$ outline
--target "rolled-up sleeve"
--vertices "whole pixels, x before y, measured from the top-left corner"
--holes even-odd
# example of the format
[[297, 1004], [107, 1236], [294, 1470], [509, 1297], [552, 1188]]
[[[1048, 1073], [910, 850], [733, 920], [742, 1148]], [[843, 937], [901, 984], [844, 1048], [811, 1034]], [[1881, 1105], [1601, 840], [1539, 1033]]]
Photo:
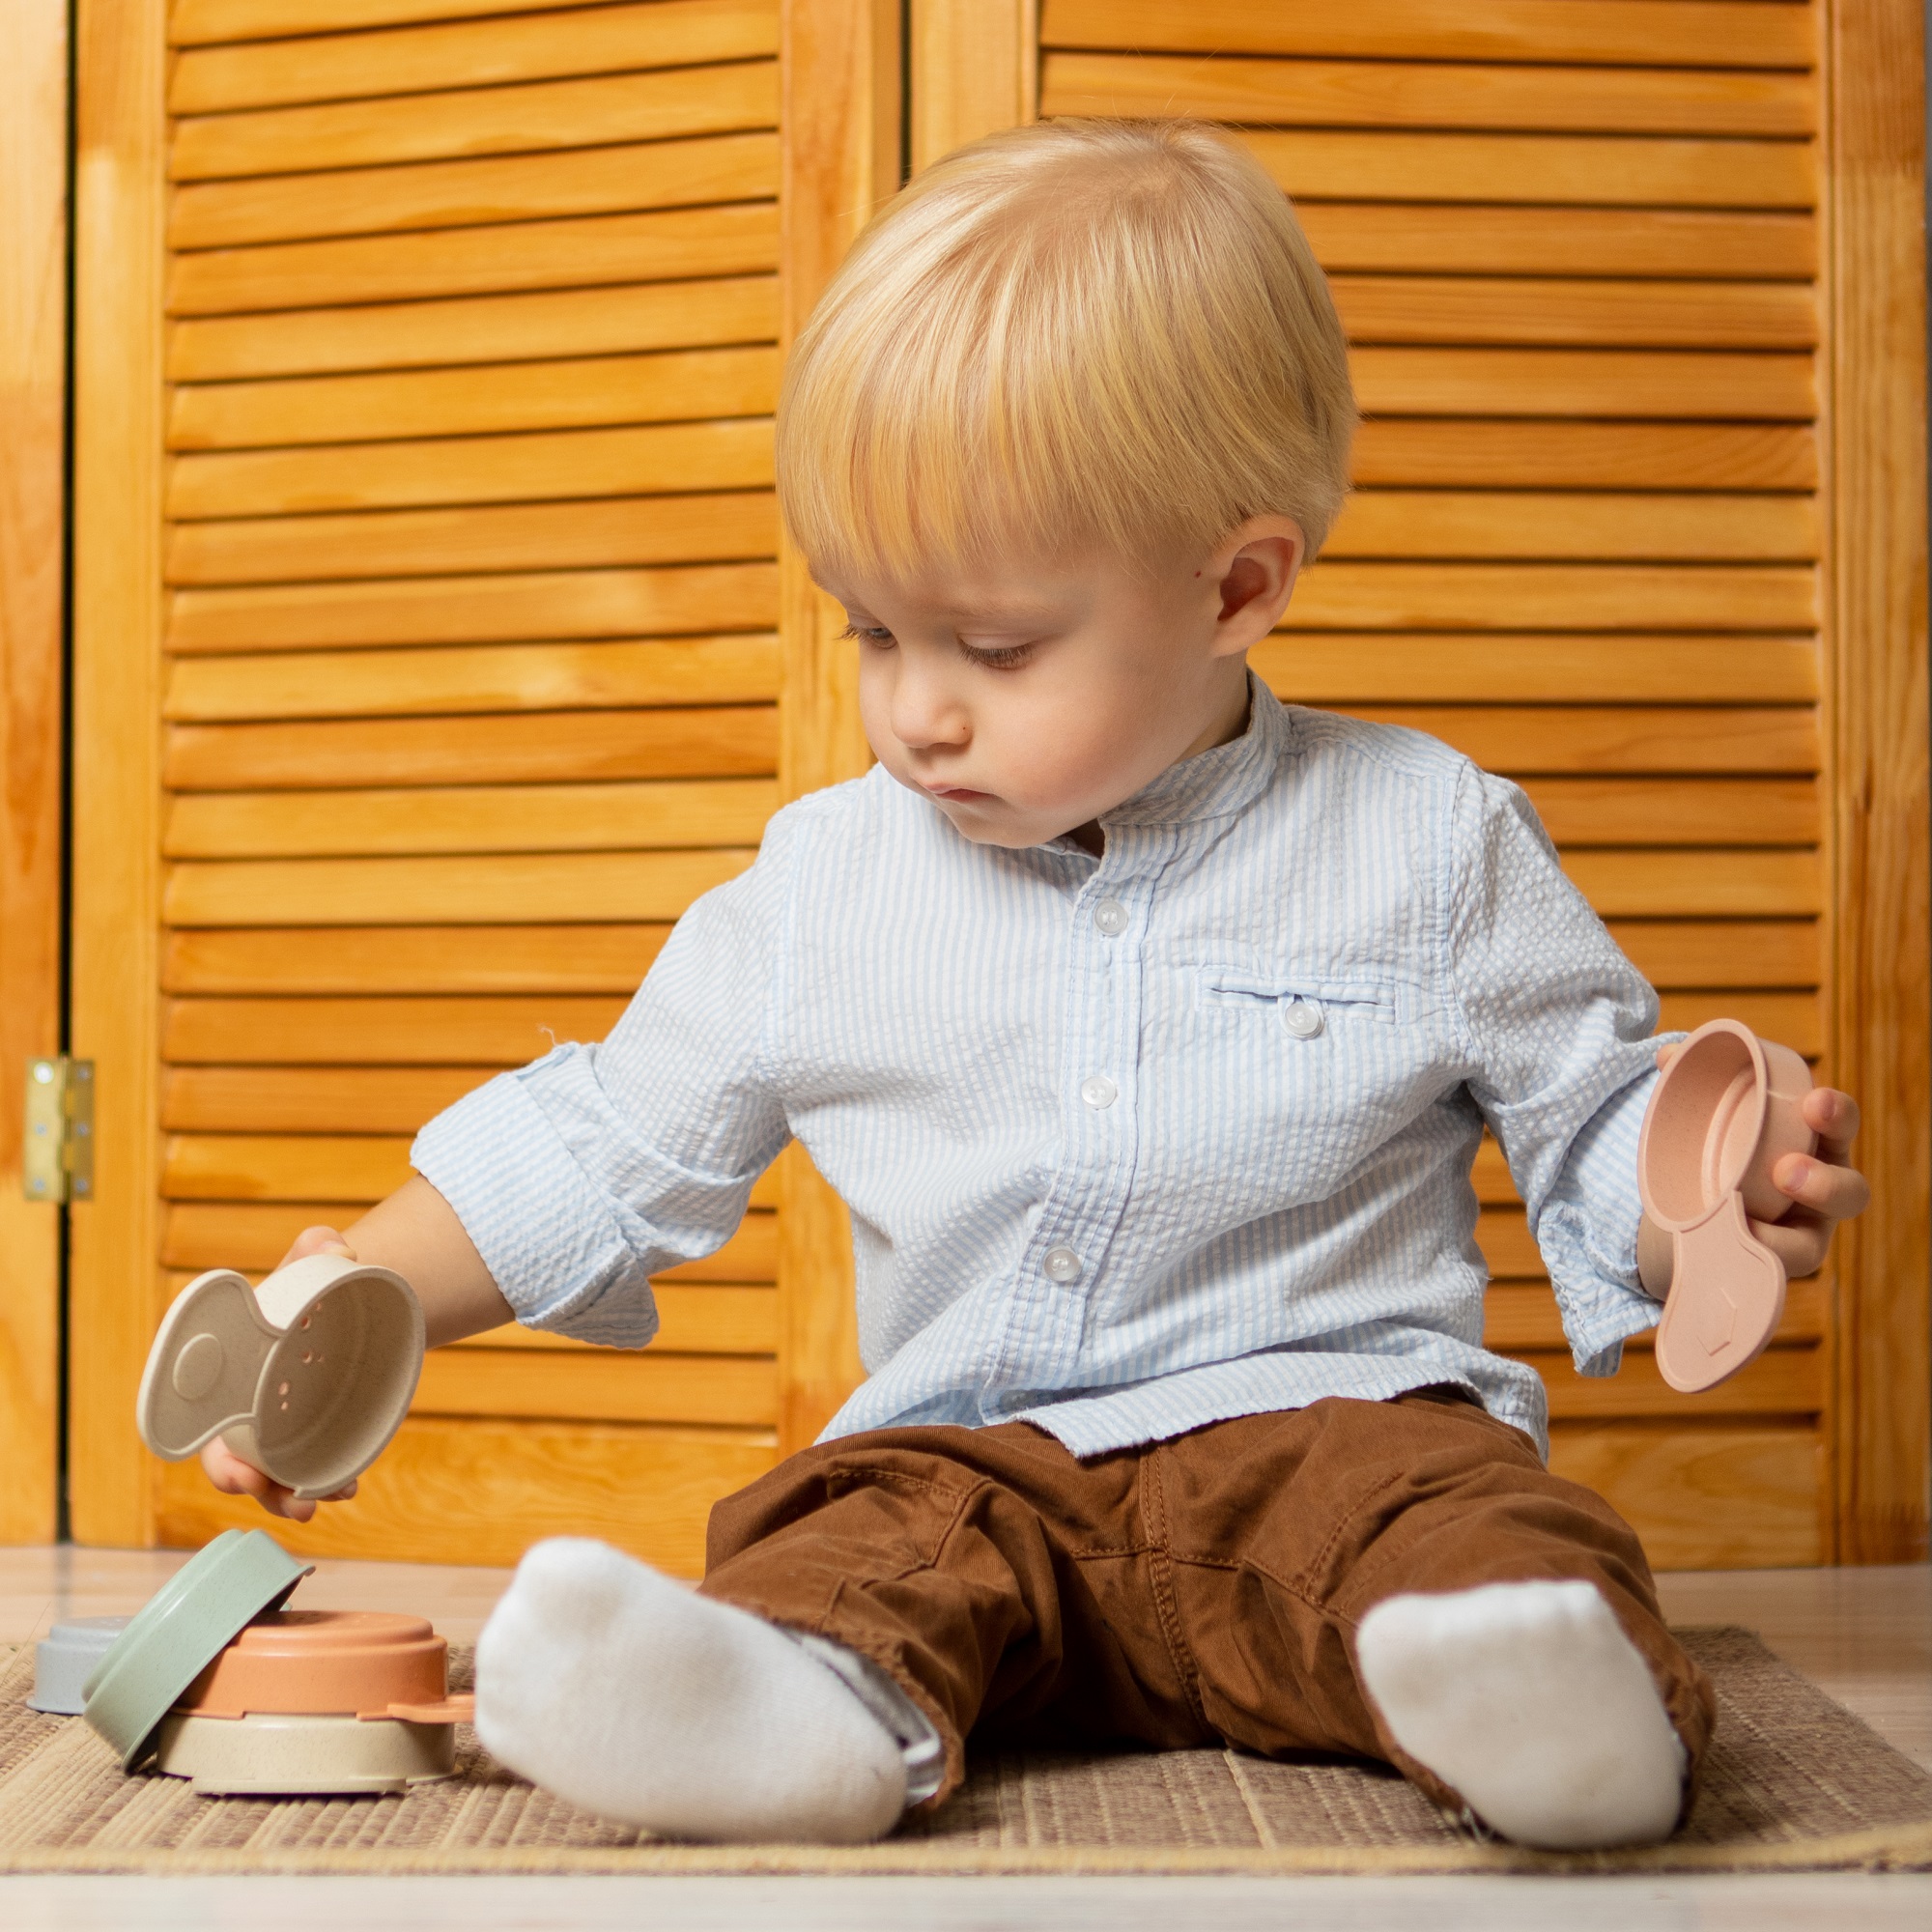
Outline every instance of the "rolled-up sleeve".
[[745, 874], [702, 896], [685, 913], [624, 1015], [602, 1044], [562, 1044], [529, 1065], [492, 1080], [430, 1122], [412, 1147], [412, 1164], [451, 1205], [521, 1322], [609, 1346], [641, 1348], [658, 1330], [651, 1276], [719, 1249], [738, 1227], [753, 1183], [789, 1138], [784, 1111], [766, 1064], [766, 1042], [780, 984], [791, 842], [784, 813], [770, 825], [759, 859]]
[[1472, 1056], [1471, 1093], [1502, 1147], [1550, 1278], [1577, 1367], [1583, 1374], [1614, 1374], [1624, 1339], [1655, 1323], [1658, 1309], [1637, 1283], [1636, 1239], [1642, 1209], [1636, 1164], [1637, 1134], [1655, 1080], [1657, 1048], [1684, 1036], [1657, 1034], [1658, 999], [1565, 874], [1531, 805], [1520, 788], [1469, 766], [1459, 783], [1453, 814], [1454, 882], [1448, 935], [1452, 973]]

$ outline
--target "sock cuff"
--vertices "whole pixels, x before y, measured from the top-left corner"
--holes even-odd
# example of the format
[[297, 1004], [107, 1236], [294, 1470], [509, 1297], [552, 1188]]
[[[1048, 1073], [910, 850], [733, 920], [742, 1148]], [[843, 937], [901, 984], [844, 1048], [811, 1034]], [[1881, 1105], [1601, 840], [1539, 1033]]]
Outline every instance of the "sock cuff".
[[858, 1653], [835, 1640], [782, 1626], [774, 1626], [835, 1674], [898, 1744], [906, 1776], [905, 1802], [908, 1808], [934, 1795], [944, 1781], [946, 1754], [943, 1740], [928, 1719], [882, 1668]]

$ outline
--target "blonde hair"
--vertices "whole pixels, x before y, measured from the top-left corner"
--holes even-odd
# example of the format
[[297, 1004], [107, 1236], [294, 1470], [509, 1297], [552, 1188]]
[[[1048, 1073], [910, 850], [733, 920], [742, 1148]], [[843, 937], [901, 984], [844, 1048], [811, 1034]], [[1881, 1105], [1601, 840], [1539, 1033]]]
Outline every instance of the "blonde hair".
[[879, 572], [900, 582], [936, 562], [958, 566], [1084, 547], [1133, 559], [1180, 548], [1200, 554], [1254, 515], [1288, 514], [1318, 549], [1344, 499], [1355, 412], [1343, 334], [1321, 272], [1285, 197], [1249, 154], [1216, 129], [1185, 122], [1057, 121], [1000, 133], [951, 154], [912, 182], [865, 230], [792, 348], [778, 416], [777, 453], [780, 500], [794, 538], [815, 570]]

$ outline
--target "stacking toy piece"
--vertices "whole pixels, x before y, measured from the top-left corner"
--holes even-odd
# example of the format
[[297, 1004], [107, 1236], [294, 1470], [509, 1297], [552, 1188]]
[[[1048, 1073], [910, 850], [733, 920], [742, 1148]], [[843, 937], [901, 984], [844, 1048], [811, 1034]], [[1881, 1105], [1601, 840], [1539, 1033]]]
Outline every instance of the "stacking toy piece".
[[35, 1690], [26, 1700], [27, 1707], [50, 1715], [80, 1715], [85, 1705], [83, 1687], [131, 1619], [119, 1615], [75, 1618], [55, 1624], [36, 1647]]
[[1799, 1110], [1812, 1084], [1806, 1062], [1791, 1049], [1761, 1040], [1738, 1021], [1719, 1018], [1696, 1030], [1679, 1049], [1653, 1094], [1637, 1147], [1639, 1186], [1647, 1215], [1671, 1237], [1668, 1293], [1655, 1342], [1659, 1369], [1667, 1384], [1686, 1394], [1709, 1388], [1744, 1368], [1764, 1349], [1781, 1319], [1787, 1287], [1784, 1264], [1751, 1231], [1749, 1221], [1776, 1222], [1793, 1204], [1772, 1181], [1772, 1169], [1785, 1154], [1813, 1152], [1817, 1141]]
[[310, 1568], [293, 1559], [265, 1532], [229, 1530], [196, 1555], [128, 1622], [84, 1686], [85, 1720], [120, 1753], [124, 1767], [189, 1778], [204, 1795], [381, 1795], [453, 1774], [455, 1725], [473, 1715], [473, 1699], [446, 1692], [447, 1643], [422, 1618], [376, 1612], [284, 1612], [279, 1607]]
[[386, 1446], [406, 1413], [419, 1375], [424, 1350], [424, 1322], [415, 1295], [402, 1276], [338, 1256], [317, 1255], [289, 1264], [252, 1290], [241, 1274], [221, 1268], [196, 1277], [171, 1304], [154, 1343], [137, 1399], [137, 1425], [147, 1446], [164, 1460], [182, 1461], [219, 1435], [236, 1453], [303, 1498], [326, 1497], [361, 1473]]
[[454, 1771], [454, 1724], [473, 1717], [473, 1698], [446, 1695], [447, 1643], [420, 1617], [375, 1612], [283, 1611], [261, 1616], [237, 1635], [180, 1698], [156, 1734], [155, 1770], [191, 1779], [202, 1795], [387, 1795], [421, 1781], [448, 1776]]
[[265, 1531], [230, 1529], [221, 1533], [177, 1572], [128, 1623], [82, 1686], [85, 1720], [121, 1755], [124, 1769], [134, 1770], [151, 1753], [157, 1725], [234, 1636], [262, 1612], [278, 1607], [313, 1567], [294, 1560]]

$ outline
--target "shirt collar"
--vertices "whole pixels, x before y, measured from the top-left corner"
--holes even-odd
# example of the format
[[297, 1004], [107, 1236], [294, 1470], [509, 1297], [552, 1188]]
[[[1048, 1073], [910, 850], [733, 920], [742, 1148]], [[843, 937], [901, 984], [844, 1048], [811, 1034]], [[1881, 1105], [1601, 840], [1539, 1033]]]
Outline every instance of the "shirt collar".
[[1245, 810], [1270, 782], [1278, 762], [1290, 751], [1293, 728], [1290, 714], [1252, 670], [1248, 671], [1249, 714], [1246, 729], [1235, 739], [1177, 763], [1100, 818], [1101, 827], [1174, 824], [1235, 815]]

